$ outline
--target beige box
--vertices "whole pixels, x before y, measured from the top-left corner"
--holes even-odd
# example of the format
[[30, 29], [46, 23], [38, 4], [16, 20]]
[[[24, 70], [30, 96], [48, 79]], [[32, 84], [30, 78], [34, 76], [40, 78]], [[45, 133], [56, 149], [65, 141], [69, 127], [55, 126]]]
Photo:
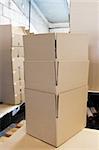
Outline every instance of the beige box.
[[17, 80], [18, 82], [20, 78], [19, 73], [19, 69], [15, 70], [17, 71], [13, 71], [13, 83], [17, 82]]
[[19, 34], [12, 34], [12, 46], [23, 46], [23, 36]]
[[24, 59], [24, 47], [12, 47], [12, 58], [13, 58], [20, 57], [18, 58], [23, 57]]
[[15, 71], [16, 70], [20, 67], [19, 62], [19, 58], [17, 57], [15, 58], [13, 58], [12, 61], [12, 70]]
[[12, 58], [15, 58], [19, 56], [18, 49], [18, 47], [12, 47]]
[[[0, 96], [4, 101], [2, 102], [7, 102], [9, 104], [14, 104], [18, 103], [17, 100], [17, 99], [12, 98], [14, 94], [14, 82], [17, 82], [19, 79], [20, 72], [19, 74], [17, 73], [19, 68], [23, 68], [23, 62], [17, 58], [17, 55], [19, 55], [19, 57], [23, 55], [23, 34], [26, 34], [21, 30], [25, 30], [24, 29], [17, 27], [16, 28], [11, 25], [0, 25], [0, 81], [2, 81], [1, 84], [1, 91]], [[20, 56], [18, 53], [21, 51]], [[14, 60], [12, 59], [15, 58]], [[22, 52], [21, 50], [22, 48]], [[20, 63], [21, 61], [22, 63]], [[8, 99], [7, 97], [8, 95]], [[19, 88], [20, 90], [20, 87]]]
[[92, 62], [95, 63], [95, 62], [99, 63], [99, 32], [97, 31], [96, 33], [89, 35], [91, 36], [90, 39], [89, 52], [89, 59], [92, 64]]
[[88, 86], [89, 85], [88, 89], [94, 91], [99, 91], [99, 62], [93, 62], [95, 63], [91, 62], [90, 61], [89, 70], [89, 79], [88, 84], [89, 82]]
[[45, 62], [41, 61], [39, 62], [27, 61], [29, 62], [25, 62], [25, 85], [27, 89], [30, 89], [43, 91], [53, 93], [62, 92], [70, 90], [81, 86], [89, 84], [88, 83], [88, 70], [89, 62], [87, 61], [83, 62], [73, 61], [65, 61], [49, 62]]
[[15, 34], [23, 35], [26, 34], [25, 29], [25, 27], [21, 26], [13, 26], [12, 29], [12, 33]]
[[20, 88], [21, 100], [23, 102], [25, 102], [25, 81], [24, 80], [20, 80]]
[[20, 94], [20, 85], [18, 80], [15, 84], [14, 82], [14, 85], [11, 86], [6, 84], [6, 88], [4, 85], [3, 89], [4, 87], [3, 92], [3, 102], [7, 104], [20, 104], [21, 100], [20, 102], [21, 99]]
[[26, 89], [25, 91], [26, 101], [26, 123], [27, 133], [31, 135], [56, 147], [57, 147], [62, 144], [86, 126], [86, 113], [87, 93], [87, 86], [82, 86], [82, 87], [66, 92], [62, 93], [58, 95], [31, 90]]
[[23, 57], [24, 59], [24, 47], [19, 47], [18, 51], [19, 53], [19, 57]]
[[24, 58], [22, 57], [17, 57], [12, 59], [12, 64], [13, 70], [17, 70], [15, 69], [20, 68], [24, 69]]
[[19, 76], [20, 80], [24, 80], [24, 68], [20, 68], [20, 71]]
[[21, 100], [21, 102], [25, 102], [25, 93], [23, 89], [22, 90], [20, 94]]
[[42, 34], [34, 35], [32, 34], [24, 36], [23, 40], [24, 42], [25, 57], [25, 61], [34, 60], [53, 60], [57, 59], [71, 61], [84, 61], [88, 60], [88, 38], [86, 34], [70, 34], [62, 33], [58, 33], [57, 32], [56, 37], [54, 33], [49, 33], [47, 34]]

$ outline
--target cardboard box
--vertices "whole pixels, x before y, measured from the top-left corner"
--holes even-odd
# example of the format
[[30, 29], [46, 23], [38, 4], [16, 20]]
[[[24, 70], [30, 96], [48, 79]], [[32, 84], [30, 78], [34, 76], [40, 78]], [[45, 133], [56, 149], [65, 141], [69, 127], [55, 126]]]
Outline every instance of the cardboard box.
[[13, 58], [20, 57], [18, 58], [23, 57], [24, 59], [24, 47], [12, 47], [12, 58]]
[[17, 58], [13, 58], [12, 61], [12, 66], [13, 68], [11, 69], [16, 70], [18, 67], [24, 69], [24, 58], [22, 57], [15, 57]]
[[14, 82], [14, 85], [11, 86], [6, 84], [6, 86], [2, 87], [3, 89], [3, 102], [7, 104], [20, 104], [20, 98], [21, 100], [20, 95], [20, 85], [18, 80], [15, 84]]
[[26, 101], [26, 123], [27, 133], [31, 135], [56, 147], [57, 147], [62, 144], [86, 126], [86, 116], [87, 90], [87, 86], [82, 86], [82, 87], [66, 92], [62, 93], [58, 95], [42, 92], [38, 92], [40, 91], [26, 89], [25, 91]]
[[23, 80], [18, 81], [20, 82], [20, 88], [21, 100], [23, 102], [25, 102], [25, 81]]
[[18, 51], [18, 47], [12, 47], [12, 59], [18, 57], [19, 55]]
[[23, 36], [19, 34], [12, 34], [12, 46], [23, 46]]
[[30, 89], [43, 91], [51, 93], [54, 93], [67, 91], [81, 86], [89, 84], [88, 83], [88, 69], [89, 63], [88, 61], [84, 62], [72, 61], [65, 61], [49, 62], [45, 62], [41, 61], [39, 62], [27, 61], [29, 62], [25, 62], [25, 85], [27, 89]]
[[12, 33], [14, 34], [25, 35], [26, 34], [25, 29], [25, 27], [19, 26], [12, 26]]
[[38, 61], [45, 60], [53, 60], [57, 59], [71, 61], [87, 61], [88, 59], [88, 38], [86, 34], [70, 34], [62, 33], [58, 33], [57, 32], [56, 37], [54, 33], [50, 33], [46, 34], [41, 34], [35, 35], [31, 34], [29, 35], [25, 35], [23, 39], [24, 39], [24, 43], [25, 57], [25, 61], [34, 60], [40, 60]]
[[19, 71], [19, 78], [20, 80], [24, 80], [24, 68], [20, 68]]
[[90, 62], [89, 69], [89, 78], [88, 85], [89, 85], [88, 89], [94, 91], [99, 91], [99, 62], [93, 62], [95, 63]]
[[24, 47], [20, 47], [18, 48], [19, 56], [19, 57], [23, 57], [24, 59]]
[[[0, 82], [2, 86], [1, 89], [0, 97], [4, 100], [2, 101], [9, 104], [14, 104], [19, 103], [20, 97], [19, 99], [20, 95], [16, 95], [16, 99], [15, 100], [14, 93], [14, 82], [20, 81], [19, 80], [19, 75], [20, 75], [18, 70], [19, 68], [23, 68], [23, 60], [21, 64], [21, 58], [20, 60], [16, 57], [19, 55], [19, 57], [23, 55], [23, 34], [25, 34], [26, 33], [22, 33], [24, 29], [17, 27], [13, 28], [13, 26], [11, 25], [0, 25], [0, 81], [2, 82]], [[20, 56], [19, 54], [17, 53], [20, 53]], [[19, 89], [20, 91], [20, 86]], [[22, 48], [22, 52], [21, 50]], [[14, 57], [14, 61], [13, 59]]]
[[17, 82], [17, 80], [18, 82], [20, 78], [19, 75], [19, 69], [15, 70], [17, 71], [13, 71], [13, 83]]

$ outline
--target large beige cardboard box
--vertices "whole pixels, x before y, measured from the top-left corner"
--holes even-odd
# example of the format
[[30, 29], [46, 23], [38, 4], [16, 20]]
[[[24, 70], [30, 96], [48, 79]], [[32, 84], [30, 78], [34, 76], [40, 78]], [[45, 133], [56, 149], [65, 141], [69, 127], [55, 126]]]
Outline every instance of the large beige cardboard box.
[[61, 61], [53, 62], [35, 61], [27, 61], [29, 62], [25, 62], [25, 86], [27, 89], [38, 90], [47, 92], [51, 93], [64, 92], [81, 86], [89, 84], [88, 83], [88, 70], [89, 62], [87, 61], [81, 62], [83, 61]]
[[84, 61], [88, 60], [88, 38], [86, 34], [75, 34], [57, 33], [56, 35], [53, 33], [49, 33], [47, 34], [42, 34], [34, 35], [32, 34], [24, 36], [23, 40], [24, 42], [25, 57], [25, 61], [34, 60], [53, 60], [58, 59], [72, 61]]
[[86, 113], [87, 93], [87, 86], [82, 86], [82, 87], [74, 89], [70, 91], [62, 93], [58, 95], [47, 93], [41, 92], [39, 91], [26, 89], [25, 91], [26, 101], [26, 127], [27, 133], [31, 135], [56, 147], [57, 147], [62, 144], [86, 126]]

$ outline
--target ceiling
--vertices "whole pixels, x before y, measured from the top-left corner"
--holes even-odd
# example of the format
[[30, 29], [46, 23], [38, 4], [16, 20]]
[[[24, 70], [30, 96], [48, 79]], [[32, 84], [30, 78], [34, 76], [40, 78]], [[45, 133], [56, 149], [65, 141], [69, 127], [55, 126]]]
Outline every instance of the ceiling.
[[69, 17], [67, 16], [69, 16], [68, 1], [71, 1], [69, 0], [31, 0], [35, 2], [35, 3], [43, 14], [47, 20], [51, 23], [62, 23], [69, 22]]

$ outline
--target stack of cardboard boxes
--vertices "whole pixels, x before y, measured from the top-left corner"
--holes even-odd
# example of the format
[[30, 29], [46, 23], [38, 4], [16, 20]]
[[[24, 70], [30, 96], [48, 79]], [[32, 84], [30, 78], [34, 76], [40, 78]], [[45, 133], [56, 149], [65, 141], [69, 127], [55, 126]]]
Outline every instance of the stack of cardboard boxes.
[[77, 34], [67, 34], [63, 33], [53, 34], [50, 33], [48, 34], [32, 35], [32, 34], [24, 36], [25, 61], [25, 81], [26, 111], [27, 133], [31, 135], [48, 143], [57, 147], [63, 143], [83, 128], [85, 127], [86, 123], [86, 107], [87, 99], [88, 65], [89, 65], [88, 58], [88, 40], [87, 35]]
[[25, 32], [24, 28], [20, 27], [14, 27], [10, 25], [0, 25], [0, 80], [2, 81], [1, 88], [0, 98], [2, 99], [2, 102], [9, 104], [18, 104], [25, 100], [24, 93], [24, 53], [23, 40], [23, 36], [25, 33]]
[[89, 58], [90, 62], [89, 69], [89, 90], [93, 92], [99, 92], [99, 35], [97, 32], [97, 36], [95, 33], [93, 36], [92, 41], [91, 39], [91, 44], [89, 50]]

